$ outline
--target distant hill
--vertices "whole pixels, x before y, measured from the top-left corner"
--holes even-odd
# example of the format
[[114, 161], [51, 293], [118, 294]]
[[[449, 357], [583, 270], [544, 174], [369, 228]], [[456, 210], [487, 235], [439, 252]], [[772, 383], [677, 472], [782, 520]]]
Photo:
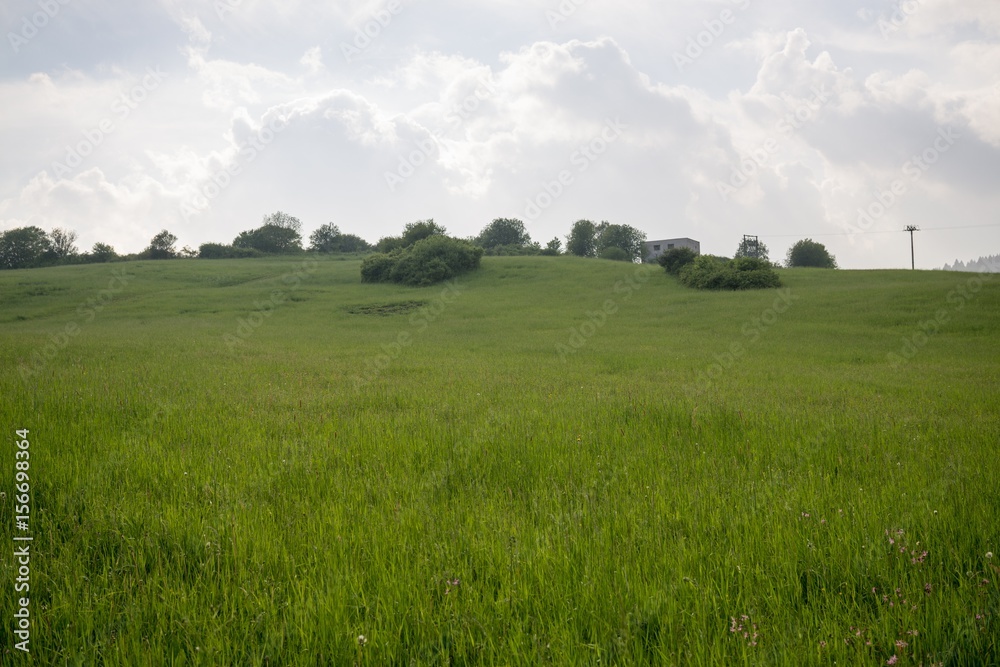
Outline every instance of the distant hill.
[[1000, 273], [1000, 255], [993, 255], [984, 257], [965, 263], [956, 259], [955, 263], [951, 265], [947, 264], [941, 269], [947, 271]]

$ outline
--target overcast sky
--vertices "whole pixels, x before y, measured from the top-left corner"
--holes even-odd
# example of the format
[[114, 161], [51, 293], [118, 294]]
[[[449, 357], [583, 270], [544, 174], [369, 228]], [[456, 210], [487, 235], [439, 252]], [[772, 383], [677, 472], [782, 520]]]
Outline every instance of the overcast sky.
[[0, 13], [5, 30], [0, 78], [0, 230], [29, 225], [75, 229], [82, 250], [104, 241], [122, 252], [139, 252], [164, 227], [192, 248], [209, 241], [225, 243], [279, 209], [300, 218], [307, 234], [326, 221], [373, 242], [415, 220], [433, 218], [455, 236], [473, 236], [495, 217], [521, 218], [536, 242], [565, 236], [577, 218], [633, 225], [653, 239], [690, 237], [701, 241], [703, 252], [732, 255], [744, 233], [759, 235], [776, 260], [804, 236], [825, 243], [844, 268], [909, 267], [909, 224], [924, 228], [916, 237], [918, 269], [1000, 252], [1000, 3], [995, 0], [819, 0], [618, 1], [604, 0], [344, 0], [339, 2], [238, 0], [4, 0]]

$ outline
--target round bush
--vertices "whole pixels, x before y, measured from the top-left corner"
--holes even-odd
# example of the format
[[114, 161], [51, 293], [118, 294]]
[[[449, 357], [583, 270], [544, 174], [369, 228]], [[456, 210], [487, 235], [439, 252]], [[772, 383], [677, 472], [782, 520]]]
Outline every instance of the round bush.
[[361, 271], [363, 282], [394, 282], [414, 286], [425, 286], [446, 280], [465, 272], [478, 268], [483, 254], [483, 249], [468, 242], [438, 234], [416, 241], [412, 246], [385, 253], [377, 253], [366, 258], [362, 263]]
[[695, 261], [684, 266], [680, 270], [678, 276], [683, 285], [697, 289], [724, 290], [762, 289], [781, 287], [780, 279], [769, 262], [761, 259], [744, 257], [724, 262], [710, 256], [700, 256]]
[[665, 270], [668, 275], [677, 275], [683, 267], [695, 261], [698, 256], [692, 248], [683, 247], [668, 250], [658, 257], [657, 261]]

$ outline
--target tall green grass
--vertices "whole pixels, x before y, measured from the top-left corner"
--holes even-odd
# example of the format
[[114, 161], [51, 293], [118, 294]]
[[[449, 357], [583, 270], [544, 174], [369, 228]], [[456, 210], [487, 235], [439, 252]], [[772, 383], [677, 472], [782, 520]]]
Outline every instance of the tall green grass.
[[[812, 664], [998, 664], [999, 562], [986, 553], [1000, 553], [1000, 389], [1000, 280], [987, 281], [960, 300], [971, 276], [953, 273], [782, 271], [790, 302], [777, 313], [775, 291], [718, 294], [686, 290], [663, 273], [599, 259], [490, 257], [442, 300], [443, 289], [360, 284], [358, 261], [322, 261], [303, 274], [301, 259], [148, 262], [0, 272], [1, 421], [12, 443], [14, 428], [32, 429], [32, 655], [12, 651], [14, 559], [0, 557], [3, 664], [141, 665]], [[71, 322], [80, 329], [33, 377], [22, 379], [19, 365]], [[4, 489], [0, 540], [13, 545], [13, 444], [0, 457]], [[949, 316], [902, 365], [890, 360], [941, 309]], [[89, 319], [85, 305], [108, 287], [112, 268], [128, 271], [128, 281]]]

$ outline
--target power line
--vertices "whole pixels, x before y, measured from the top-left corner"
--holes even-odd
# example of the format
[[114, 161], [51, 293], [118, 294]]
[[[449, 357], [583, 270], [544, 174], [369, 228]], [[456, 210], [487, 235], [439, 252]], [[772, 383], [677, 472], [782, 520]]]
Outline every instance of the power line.
[[[788, 238], [830, 236], [849, 236], [871, 234], [892, 234], [908, 231], [907, 230], [878, 230], [831, 233], [818, 233], [812, 234], [808, 233], [788, 234], [764, 234], [759, 236], [766, 238]], [[980, 225], [949, 227], [933, 228], [921, 228], [921, 231], [933, 231], [984, 228], [1000, 227], [1000, 224], [991, 224], [987, 225]]]
[[996, 227], [1000, 227], [1000, 224], [991, 224], [989, 225], [978, 225], [964, 226], [952, 227], [930, 228], [922, 228], [921, 231], [943, 230], [962, 229], [985, 228]]
[[808, 236], [808, 237], [831, 236], [852, 236], [856, 234], [875, 234], [898, 233], [898, 230], [886, 230], [884, 231], [864, 231], [852, 232], [830, 233], [823, 233], [813, 234], [807, 233], [789, 234], [777, 235], [765, 234], [759, 236], [766, 238], [796, 238]]

